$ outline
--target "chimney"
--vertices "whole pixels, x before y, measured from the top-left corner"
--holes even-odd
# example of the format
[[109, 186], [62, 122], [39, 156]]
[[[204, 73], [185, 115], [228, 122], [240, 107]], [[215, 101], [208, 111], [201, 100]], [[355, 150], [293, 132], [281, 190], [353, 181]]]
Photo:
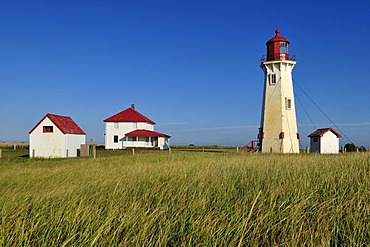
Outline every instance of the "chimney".
[[135, 109], [135, 104], [131, 104], [131, 107], [134, 111]]

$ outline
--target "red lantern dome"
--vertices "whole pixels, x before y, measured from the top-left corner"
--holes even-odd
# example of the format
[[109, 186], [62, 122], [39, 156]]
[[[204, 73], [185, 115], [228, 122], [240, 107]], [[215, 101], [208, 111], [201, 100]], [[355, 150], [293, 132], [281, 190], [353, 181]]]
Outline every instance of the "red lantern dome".
[[280, 35], [280, 30], [277, 29], [275, 32], [276, 36], [272, 38], [266, 43], [267, 49], [267, 61], [282, 60], [289, 60], [288, 47], [290, 43], [287, 39], [281, 36]]

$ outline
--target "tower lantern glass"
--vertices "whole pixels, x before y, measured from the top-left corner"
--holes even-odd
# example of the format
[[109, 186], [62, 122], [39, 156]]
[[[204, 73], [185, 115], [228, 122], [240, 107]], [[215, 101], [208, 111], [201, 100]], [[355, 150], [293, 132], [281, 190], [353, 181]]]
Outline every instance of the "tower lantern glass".
[[280, 53], [288, 54], [288, 43], [284, 42], [280, 42]]

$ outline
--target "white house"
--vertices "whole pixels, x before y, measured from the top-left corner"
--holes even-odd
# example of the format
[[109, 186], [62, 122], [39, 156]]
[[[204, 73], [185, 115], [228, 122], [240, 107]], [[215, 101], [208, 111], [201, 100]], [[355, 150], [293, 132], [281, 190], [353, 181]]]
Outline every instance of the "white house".
[[310, 139], [310, 153], [314, 153], [336, 154], [339, 153], [339, 140], [342, 136], [332, 128], [321, 128], [323, 129], [318, 129], [309, 135]]
[[70, 117], [57, 115], [48, 113], [35, 125], [29, 133], [29, 152], [31, 158], [38, 157], [46, 158], [63, 157], [74, 157], [79, 156], [80, 148], [81, 144], [85, 144], [85, 140], [86, 134]]
[[169, 148], [169, 140], [170, 136], [165, 134], [154, 131], [155, 122], [151, 120], [135, 110], [135, 106], [133, 103], [130, 107], [104, 120], [105, 124], [105, 149], [114, 150], [112, 149], [142, 148], [166, 150]]

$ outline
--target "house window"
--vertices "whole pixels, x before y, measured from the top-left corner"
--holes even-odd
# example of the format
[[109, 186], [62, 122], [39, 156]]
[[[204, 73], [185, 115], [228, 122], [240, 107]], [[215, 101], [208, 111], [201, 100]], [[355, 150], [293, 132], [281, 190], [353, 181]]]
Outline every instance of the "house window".
[[143, 142], [147, 142], [147, 137], [138, 137], [138, 141]]
[[128, 141], [137, 141], [137, 137], [133, 136], [129, 136], [128, 139]]
[[43, 126], [43, 133], [53, 133], [53, 126]]
[[271, 85], [275, 85], [276, 83], [276, 74], [269, 74], [268, 76], [269, 84]]
[[291, 110], [291, 104], [292, 106], [291, 101], [291, 99], [287, 98], [285, 100], [286, 105], [286, 109], [289, 110]]
[[116, 135], [114, 136], [113, 137], [113, 141], [114, 143], [118, 143], [118, 136]]
[[313, 142], [318, 142], [318, 138], [313, 138]]
[[137, 122], [133, 122], [133, 128], [136, 129], [137, 129]]
[[118, 129], [119, 125], [119, 123], [118, 122], [114, 122], [114, 129]]

